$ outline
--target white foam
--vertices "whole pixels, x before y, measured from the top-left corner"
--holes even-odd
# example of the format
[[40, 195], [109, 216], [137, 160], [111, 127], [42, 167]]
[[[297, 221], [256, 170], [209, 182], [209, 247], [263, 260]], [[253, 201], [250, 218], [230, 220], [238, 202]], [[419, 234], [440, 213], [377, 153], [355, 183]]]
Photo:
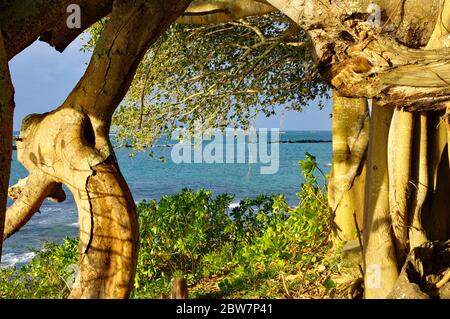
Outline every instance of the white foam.
[[229, 205], [229, 209], [233, 209], [240, 206], [240, 203], [238, 202], [234, 202], [236, 203], [232, 203]]
[[70, 227], [79, 227], [79, 223], [77, 222], [73, 223], [67, 225]]
[[33, 252], [29, 252], [27, 253], [19, 254], [9, 253], [2, 256], [2, 260], [1, 267], [10, 267], [14, 266], [18, 264], [24, 264], [28, 263], [31, 259], [35, 257], [35, 253]]

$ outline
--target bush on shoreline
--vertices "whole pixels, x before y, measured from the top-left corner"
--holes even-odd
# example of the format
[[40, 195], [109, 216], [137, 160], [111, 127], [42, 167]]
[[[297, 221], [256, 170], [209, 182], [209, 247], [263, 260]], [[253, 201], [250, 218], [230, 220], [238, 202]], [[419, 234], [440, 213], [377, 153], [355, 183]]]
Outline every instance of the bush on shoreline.
[[[158, 298], [169, 295], [170, 282], [173, 277], [183, 276], [188, 280], [190, 298], [278, 298], [287, 298], [299, 296], [307, 292], [311, 294], [326, 294], [337, 285], [329, 276], [337, 271], [338, 260], [330, 252], [331, 215], [328, 206], [325, 188], [319, 185], [316, 173], [321, 172], [314, 157], [307, 153], [306, 159], [299, 162], [305, 181], [298, 194], [300, 204], [293, 208], [288, 206], [283, 195], [260, 195], [253, 199], [244, 199], [234, 209], [228, 209], [235, 196], [224, 194], [214, 197], [212, 192], [204, 190], [194, 191], [187, 189], [173, 196], [165, 196], [159, 201], [141, 202], [137, 208], [140, 224], [140, 250], [137, 273], [132, 298]], [[77, 239], [66, 239], [63, 244], [46, 244], [43, 251], [38, 252], [30, 263], [20, 268], [0, 269], [0, 298], [64, 298], [68, 296], [77, 261]]]

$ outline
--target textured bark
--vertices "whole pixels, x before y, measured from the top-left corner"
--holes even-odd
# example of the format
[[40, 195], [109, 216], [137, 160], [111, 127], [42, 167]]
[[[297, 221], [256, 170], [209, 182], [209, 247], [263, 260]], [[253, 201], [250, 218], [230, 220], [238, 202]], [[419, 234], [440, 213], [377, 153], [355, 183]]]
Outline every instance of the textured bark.
[[336, 228], [336, 238], [340, 240], [348, 240], [355, 239], [357, 232], [354, 215], [356, 215], [359, 229], [363, 228], [364, 194], [366, 167], [366, 159], [369, 134], [369, 113], [368, 104], [366, 99], [353, 99], [342, 97], [333, 92], [333, 162], [328, 189], [330, 206], [335, 216], [334, 220]]
[[173, 278], [171, 283], [172, 285], [171, 290], [171, 294], [170, 298], [173, 299], [188, 299], [188, 288], [187, 284], [186, 279], [182, 278]]
[[444, 242], [428, 242], [413, 249], [409, 255], [404, 265], [398, 280], [394, 288], [389, 297], [399, 299], [427, 299], [434, 298], [449, 299], [448, 289], [450, 285], [448, 281], [450, 277], [449, 267], [450, 261], [450, 241]]
[[[420, 165], [412, 167], [411, 161], [401, 164], [403, 155], [411, 157], [412, 147], [395, 148], [397, 140], [410, 140], [413, 133], [411, 119], [406, 120], [411, 130], [403, 130], [403, 121], [393, 120], [390, 142], [390, 157], [395, 159], [388, 164], [387, 144], [393, 106], [413, 111], [437, 110], [446, 108], [450, 99], [450, 60], [447, 43], [450, 18], [449, 0], [416, 1], [408, 0], [396, 2], [381, 0], [377, 2], [383, 9], [383, 28], [372, 29], [366, 24], [368, 0], [340, 0], [332, 1], [310, 0], [268, 0], [270, 4], [279, 9], [310, 33], [318, 68], [326, 80], [344, 96], [376, 99], [373, 115], [366, 190], [364, 241], [367, 270], [379, 270], [380, 286], [375, 286], [366, 272], [366, 297], [385, 297], [399, 273], [391, 230], [392, 220], [400, 260], [406, 251], [405, 222], [424, 227], [420, 234], [432, 239], [446, 239], [449, 235], [448, 193], [450, 170], [448, 162], [447, 126], [438, 124], [436, 115], [420, 121], [420, 145], [413, 146], [417, 155], [426, 157], [431, 168], [428, 172]], [[137, 243], [137, 224], [132, 197], [118, 168], [108, 136], [112, 113], [126, 92], [139, 62], [148, 47], [186, 8], [190, 1], [136, 1], [116, 0], [107, 26], [85, 75], [63, 105], [53, 112], [28, 118], [24, 123], [18, 148], [19, 159], [31, 173], [24, 185], [16, 187], [17, 199], [8, 211], [6, 236], [18, 230], [34, 213], [46, 197], [58, 197], [61, 183], [66, 184], [74, 194], [79, 209], [80, 227], [80, 284], [72, 293], [72, 297], [125, 297], [129, 294], [136, 265]], [[41, 36], [61, 51], [90, 23], [105, 16], [111, 9], [111, 1], [80, 1], [86, 18], [81, 29], [71, 30], [64, 27], [68, 1], [45, 0], [5, 0], [0, 5], [0, 29], [5, 36], [6, 61]], [[235, 0], [195, 2], [180, 21], [200, 23], [231, 19], [272, 11], [265, 1]], [[409, 179], [424, 185], [418, 185], [410, 216], [404, 213], [409, 207]], [[332, 191], [331, 202], [338, 208], [341, 189]], [[427, 135], [430, 147], [423, 145]]]
[[109, 138], [109, 129], [112, 115], [128, 89], [140, 61], [149, 47], [160, 35], [188, 7], [189, 1], [138, 1], [116, 0], [109, 20], [100, 38], [90, 63], [83, 77], [61, 107], [49, 113], [30, 116], [23, 121], [19, 142], [17, 142], [18, 158], [30, 174], [16, 201], [6, 214], [9, 233], [16, 231], [33, 215], [46, 196], [55, 197], [54, 190], [61, 184], [66, 184], [73, 194], [78, 207], [80, 231], [80, 273], [70, 297], [77, 298], [127, 298], [132, 288], [136, 269], [138, 246], [138, 226], [134, 200], [120, 172]]
[[395, 283], [399, 274], [395, 249], [391, 227], [392, 222], [390, 213], [389, 200], [388, 158], [387, 153], [388, 134], [393, 112], [391, 108], [383, 108], [378, 106], [374, 102], [370, 126], [370, 134], [368, 160], [368, 170], [366, 188], [366, 199], [364, 219], [364, 255], [366, 268], [365, 271], [365, 298], [384, 298], [389, 294]]
[[412, 187], [411, 183], [412, 177], [413, 141], [414, 123], [414, 115], [409, 112], [405, 112], [399, 109], [395, 109], [389, 130], [388, 149], [389, 192], [390, 211], [397, 257], [399, 265], [403, 264], [407, 254], [410, 200], [412, 191]]
[[[433, 185], [432, 205], [429, 218], [433, 220], [427, 225], [432, 225], [431, 230], [429, 227], [429, 238], [432, 240], [447, 240], [450, 236], [450, 204], [448, 201], [448, 194], [450, 191], [450, 183], [448, 183], [450, 176], [449, 159], [448, 150], [449, 146], [448, 141], [448, 133], [444, 125], [445, 119], [438, 117], [434, 115], [436, 122], [432, 124], [433, 131], [438, 131], [435, 135], [435, 144], [432, 149], [432, 169], [435, 171], [431, 175], [434, 179], [429, 183]], [[449, 56], [450, 36], [450, 0], [443, 0], [442, 5], [442, 10], [438, 17], [433, 33], [425, 49], [430, 50], [443, 49]], [[443, 105], [448, 107], [448, 101]], [[450, 87], [449, 82], [445, 83]]]
[[424, 113], [420, 113], [416, 120], [414, 142], [414, 158], [413, 163], [414, 177], [413, 188], [414, 192], [410, 217], [409, 238], [409, 246], [410, 250], [423, 244], [427, 241], [427, 236], [423, 224], [423, 214], [426, 210], [426, 201], [429, 189], [429, 144], [428, 114]]
[[450, 192], [450, 175], [448, 151], [448, 142], [447, 129], [443, 118], [444, 114], [443, 112], [428, 113], [429, 129], [429, 193], [426, 205], [426, 210], [422, 212], [422, 222], [427, 236], [429, 240], [445, 240], [450, 238], [450, 201], [447, 199]]
[[184, 14], [177, 20], [177, 23], [186, 24], [217, 24], [232, 21], [250, 16], [263, 15], [277, 10], [274, 7], [262, 1], [246, 0], [231, 0], [225, 1], [209, 0], [203, 0], [201, 1], [197, 1], [191, 4]]
[[[0, 168], [0, 234], [3, 234], [7, 201], [7, 192], [9, 183], [12, 152], [13, 124], [14, 100], [14, 91], [9, 71], [8, 62], [5, 49], [3, 43], [3, 38], [0, 32]], [[0, 235], [0, 260], [1, 262], [3, 238]]]
[[[3, 0], [0, 4], [0, 28], [5, 38], [5, 45], [8, 61], [31, 44], [40, 37], [53, 45], [60, 51], [64, 50], [74, 39], [93, 23], [101, 19], [111, 11], [113, 0], [80, 0], [75, 2], [71, 0]], [[78, 4], [82, 12], [82, 28], [69, 29], [66, 24], [69, 13], [67, 13], [67, 7], [74, 3]]]
[[[14, 203], [7, 211], [7, 216], [3, 236], [4, 240], [8, 238], [18, 231], [26, 224], [39, 209], [43, 202], [48, 197], [57, 197], [54, 195], [56, 190], [60, 190], [60, 184], [53, 181], [51, 177], [44, 173], [33, 171], [25, 180], [21, 180], [18, 184], [10, 188], [9, 196], [14, 199]], [[59, 200], [64, 201], [65, 196]], [[18, 154], [22, 154], [21, 150]]]
[[[397, 33], [389, 32], [383, 28], [370, 28], [367, 23], [367, 1], [359, 0], [314, 1], [292, 0], [268, 0], [269, 3], [278, 8], [308, 32], [311, 37], [319, 69], [326, 80], [344, 96], [374, 98], [380, 99], [377, 105], [403, 108], [407, 110], [435, 110], [444, 108], [446, 101], [450, 101], [450, 59], [447, 48], [431, 50], [415, 49], [402, 44], [396, 37], [405, 33], [402, 26]], [[385, 11], [402, 16], [404, 26], [411, 26], [417, 15], [424, 19], [431, 19], [432, 24], [419, 25], [416, 33], [421, 40], [430, 36], [441, 10], [441, 1], [427, 1], [427, 6], [411, 7], [410, 11], [399, 8], [391, 1], [379, 1], [378, 3]], [[416, 1], [404, 1], [405, 6], [418, 6]], [[389, 21], [387, 28], [393, 24]]]

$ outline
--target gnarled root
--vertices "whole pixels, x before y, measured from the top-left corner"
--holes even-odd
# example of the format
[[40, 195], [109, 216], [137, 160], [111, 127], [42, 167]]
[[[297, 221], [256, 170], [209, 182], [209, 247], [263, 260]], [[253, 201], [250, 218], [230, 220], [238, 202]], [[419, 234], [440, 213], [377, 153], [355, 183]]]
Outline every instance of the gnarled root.
[[439, 298], [446, 299], [450, 298], [449, 290], [450, 283], [446, 282], [448, 274], [450, 262], [450, 241], [442, 242], [437, 241], [435, 242], [428, 242], [420, 246], [413, 249], [409, 255], [398, 279], [392, 291], [389, 296], [390, 298], [405, 299], [420, 299]]

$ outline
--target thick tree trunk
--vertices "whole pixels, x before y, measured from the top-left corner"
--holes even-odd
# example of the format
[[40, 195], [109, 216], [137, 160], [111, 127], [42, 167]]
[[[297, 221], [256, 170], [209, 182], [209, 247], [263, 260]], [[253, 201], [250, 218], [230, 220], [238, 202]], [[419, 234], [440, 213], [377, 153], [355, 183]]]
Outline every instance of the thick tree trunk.
[[412, 206], [411, 211], [409, 233], [408, 235], [410, 251], [423, 244], [427, 241], [427, 237], [422, 220], [427, 208], [426, 205], [430, 182], [429, 177], [429, 162], [430, 164], [429, 155], [429, 117], [427, 113], [420, 113], [416, 119], [414, 141], [415, 141], [413, 150], [414, 154], [412, 161], [414, 178], [413, 187], [415, 190], [411, 205]]
[[[408, 245], [406, 222], [410, 228], [410, 248], [426, 239], [446, 239], [449, 235], [448, 193], [449, 189], [448, 138], [447, 127], [433, 114], [424, 115], [418, 124], [407, 115], [397, 111], [391, 123], [392, 107], [421, 111], [446, 109], [450, 98], [450, 61], [447, 42], [450, 25], [450, 0], [433, 0], [420, 7], [414, 0], [397, 4], [387, 0], [377, 2], [384, 11], [381, 29], [367, 26], [367, 6], [371, 0], [302, 1], [267, 0], [310, 33], [320, 72], [345, 97], [376, 98], [371, 126], [366, 192], [364, 239], [366, 266], [366, 297], [383, 297], [388, 294], [398, 274], [397, 256], [402, 260]], [[24, 123], [18, 150], [19, 159], [29, 171], [30, 175], [13, 206], [8, 210], [6, 236], [22, 226], [38, 208], [45, 197], [59, 197], [60, 183], [67, 184], [75, 196], [80, 214], [80, 286], [72, 292], [73, 297], [125, 297], [131, 289], [130, 278], [134, 276], [137, 236], [137, 227], [133, 201], [120, 173], [108, 137], [111, 116], [128, 88], [137, 65], [151, 42], [184, 11], [189, 1], [137, 1], [115, 0], [111, 20], [101, 38], [87, 72], [62, 107], [48, 114], [31, 117]], [[7, 60], [41, 35], [61, 50], [82, 30], [68, 32], [60, 17], [65, 15], [65, 1], [10, 1], [0, 11], [0, 27], [7, 38], [5, 42]], [[108, 5], [106, 0], [100, 13], [93, 12], [86, 25], [107, 14]], [[238, 15], [214, 8], [212, 14], [226, 19]], [[425, 158], [431, 169], [410, 162], [414, 158]], [[410, 180], [416, 183], [416, 194], [410, 195]], [[420, 135], [420, 143], [410, 144], [413, 134]], [[28, 4], [32, 10], [15, 12], [13, 8], [23, 8]], [[193, 7], [189, 17], [199, 16]], [[408, 142], [397, 149], [397, 141]], [[340, 203], [333, 194], [332, 203]], [[209, 6], [211, 2], [226, 3], [222, 1], [205, 1]], [[94, 1], [81, 2], [90, 6]], [[142, 21], [152, 21], [149, 27]], [[411, 160], [402, 163], [403, 157]]]
[[389, 128], [391, 124], [393, 110], [388, 108], [382, 108], [373, 103], [372, 115], [370, 123], [370, 134], [368, 160], [368, 167], [366, 189], [366, 199], [364, 219], [364, 255], [366, 268], [365, 271], [365, 298], [384, 298], [389, 294], [395, 283], [399, 273], [396, 254], [391, 226], [391, 217], [389, 203], [388, 155], [387, 150]]
[[[0, 234], [3, 234], [7, 202], [8, 187], [9, 183], [12, 152], [13, 123], [14, 101], [14, 91], [9, 71], [8, 62], [5, 49], [3, 43], [3, 38], [0, 31]], [[1, 262], [3, 238], [0, 237], [0, 262]]]
[[70, 187], [78, 207], [79, 212], [81, 257], [80, 264], [80, 277], [71, 294], [71, 298], [126, 298], [133, 287], [135, 271], [137, 265], [138, 239], [138, 225], [133, 198], [122, 176], [114, 159], [112, 158], [93, 168], [93, 175], [88, 178], [86, 189], [78, 189]]
[[70, 297], [77, 298], [127, 298], [131, 291], [136, 268], [138, 245], [138, 225], [134, 202], [128, 187], [121, 174], [109, 138], [109, 129], [113, 113], [127, 91], [140, 61], [149, 47], [186, 8], [190, 1], [140, 1], [116, 0], [109, 20], [95, 50], [87, 71], [62, 106], [50, 113], [30, 116], [24, 120], [20, 136], [21, 141], [17, 143], [19, 160], [30, 173], [25, 186], [7, 214], [7, 230], [5, 237], [18, 230], [37, 210], [45, 197], [54, 197], [60, 183], [67, 185], [74, 195], [79, 210], [80, 240], [80, 273]]
[[450, 201], [447, 199], [450, 192], [450, 175], [448, 151], [448, 141], [447, 130], [442, 117], [445, 113], [441, 112], [432, 112], [428, 114], [429, 130], [429, 166], [428, 171], [429, 177], [428, 196], [422, 212], [421, 213], [422, 224], [429, 240], [447, 240], [450, 236]]
[[[369, 113], [368, 104], [366, 99], [354, 99], [342, 97], [335, 92], [333, 94], [333, 161], [328, 190], [329, 194], [329, 202], [335, 217], [334, 222], [336, 227], [335, 232], [335, 238], [339, 240], [351, 240], [356, 238], [357, 232], [357, 228], [362, 229], [363, 225], [364, 195], [367, 151], [369, 136]], [[359, 225], [355, 225], [355, 214]]]
[[[367, 298], [385, 298], [394, 285], [407, 252], [427, 240], [448, 238], [448, 204], [444, 198], [448, 192], [448, 174], [447, 133], [434, 120], [435, 115], [423, 113], [417, 121], [414, 115], [400, 110], [421, 111], [445, 109], [450, 98], [450, 59], [448, 54], [450, 21], [450, 1], [427, 1], [427, 6], [418, 6], [416, 1], [404, 1], [397, 4], [391, 1], [380, 1], [376, 3], [382, 10], [381, 24], [374, 28], [367, 24], [367, 8], [371, 1], [361, 0], [312, 1], [292, 0], [268, 0], [269, 3], [281, 10], [309, 33], [321, 74], [342, 96], [374, 98], [373, 116], [371, 123], [364, 231], [364, 252], [366, 264], [365, 285]], [[347, 121], [347, 129], [353, 127], [353, 123]], [[396, 108], [393, 120], [391, 108]], [[331, 205], [335, 201], [331, 192]], [[427, 21], [427, 23], [414, 23], [419, 21]]]
[[405, 112], [399, 109], [395, 109], [389, 130], [388, 149], [389, 195], [389, 204], [397, 258], [401, 266], [406, 258], [407, 252], [408, 228], [410, 204], [410, 200], [412, 192], [412, 187], [411, 183], [412, 179], [413, 139], [414, 125], [414, 117], [413, 113]]

